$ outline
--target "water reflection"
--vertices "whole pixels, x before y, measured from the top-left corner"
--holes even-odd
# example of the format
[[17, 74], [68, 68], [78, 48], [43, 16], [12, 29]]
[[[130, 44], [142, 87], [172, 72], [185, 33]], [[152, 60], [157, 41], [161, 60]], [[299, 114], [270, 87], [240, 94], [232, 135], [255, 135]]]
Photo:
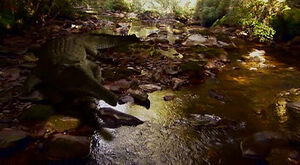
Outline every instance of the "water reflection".
[[162, 91], [157, 91], [149, 94], [149, 99], [151, 103], [150, 109], [147, 109], [144, 107], [130, 103], [125, 104], [121, 105], [119, 104], [116, 106], [112, 106], [108, 104], [101, 100], [98, 104], [98, 107], [109, 107], [119, 111], [125, 113], [132, 115], [144, 121], [149, 121], [163, 123], [169, 123], [183, 116], [184, 113], [181, 111], [183, 104], [183, 100], [179, 97], [178, 97], [171, 101], [164, 101], [163, 97], [169, 95], [173, 95], [180, 96], [182, 92], [178, 91], [176, 92], [169, 90], [164, 90]]

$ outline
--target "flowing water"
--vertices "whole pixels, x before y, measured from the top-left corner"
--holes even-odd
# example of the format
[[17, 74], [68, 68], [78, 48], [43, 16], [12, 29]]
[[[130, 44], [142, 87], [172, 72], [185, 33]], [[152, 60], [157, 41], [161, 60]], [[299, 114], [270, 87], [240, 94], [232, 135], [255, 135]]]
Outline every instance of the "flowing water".
[[[254, 160], [243, 158], [242, 153], [239, 146], [242, 139], [256, 132], [266, 130], [270, 130], [283, 132], [287, 134], [300, 131], [300, 125], [296, 118], [291, 117], [285, 108], [276, 108], [279, 93], [293, 88], [299, 88], [300, 84], [300, 72], [298, 62], [285, 63], [276, 57], [285, 55], [283, 52], [271, 51], [267, 48], [260, 46], [247, 46], [241, 51], [228, 51], [229, 55], [232, 62], [224, 68], [222, 72], [218, 73], [216, 77], [207, 79], [204, 83], [183, 88], [178, 91], [166, 90], [154, 92], [149, 95], [151, 106], [149, 110], [137, 105], [125, 104], [113, 108], [132, 115], [146, 122], [136, 127], [121, 127], [117, 129], [106, 129], [114, 136], [113, 140], [109, 141], [104, 140], [99, 134], [94, 135], [92, 145], [92, 157], [91, 164], [95, 163], [104, 164], [255, 164]], [[244, 55], [262, 51], [263, 49], [266, 53], [258, 57], [264, 59], [259, 62], [247, 62], [239, 60]], [[225, 125], [211, 126], [211, 122], [220, 118], [226, 119]], [[164, 101], [163, 97], [167, 95], [174, 95], [175, 99], [171, 101]], [[99, 106], [104, 107], [110, 106], [100, 101]]]

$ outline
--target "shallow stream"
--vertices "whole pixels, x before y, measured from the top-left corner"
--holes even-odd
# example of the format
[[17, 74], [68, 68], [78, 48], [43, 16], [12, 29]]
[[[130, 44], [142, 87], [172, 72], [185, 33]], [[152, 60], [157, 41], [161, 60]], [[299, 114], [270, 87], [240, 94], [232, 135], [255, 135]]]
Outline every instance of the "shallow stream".
[[[300, 126], [298, 120], [288, 113], [285, 107], [281, 108], [276, 107], [279, 98], [278, 93], [294, 88], [299, 88], [300, 82], [300, 73], [299, 66], [296, 61], [288, 64], [283, 62], [276, 57], [286, 55], [282, 52], [274, 51], [269, 51], [269, 48], [249, 44], [244, 46], [243, 50], [227, 51], [231, 60], [231, 64], [227, 65], [223, 70], [214, 77], [207, 79], [204, 83], [183, 88], [178, 91], [166, 90], [154, 92], [149, 95], [151, 106], [149, 110], [137, 105], [125, 104], [113, 108], [132, 115], [146, 122], [136, 127], [122, 127], [112, 130], [108, 129], [107, 131], [111, 132], [114, 138], [112, 141], [106, 141], [98, 134], [94, 135], [93, 140], [92, 159], [91, 163], [108, 164], [253, 164], [258, 163], [253, 160], [242, 157], [242, 153], [239, 146], [242, 139], [256, 132], [267, 130], [279, 131], [288, 134], [300, 131]], [[257, 62], [240, 60], [242, 56], [261, 51], [266, 51], [258, 56], [264, 60]], [[225, 124], [220, 126], [210, 126], [210, 122], [216, 118], [226, 119]], [[174, 95], [175, 99], [171, 101], [164, 101], [163, 97], [167, 95]], [[100, 101], [99, 106], [104, 107], [110, 106]], [[279, 164], [282, 162], [278, 161], [269, 164]]]

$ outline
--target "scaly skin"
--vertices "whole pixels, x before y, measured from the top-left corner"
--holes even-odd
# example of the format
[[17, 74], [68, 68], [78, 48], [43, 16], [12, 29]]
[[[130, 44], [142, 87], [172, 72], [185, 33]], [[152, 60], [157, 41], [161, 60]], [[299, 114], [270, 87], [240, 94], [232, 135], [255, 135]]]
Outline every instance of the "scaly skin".
[[117, 101], [115, 95], [108, 91], [101, 84], [101, 72], [99, 66], [95, 63], [89, 60], [87, 56], [97, 57], [98, 50], [138, 42], [138, 39], [134, 36], [115, 36], [100, 34], [81, 34], [79, 35], [72, 35], [50, 41], [43, 46], [38, 53], [40, 57], [36, 70], [36, 75], [49, 89], [57, 91], [63, 94], [69, 94], [82, 97], [82, 96], [95, 97], [93, 98], [101, 99], [112, 105], [116, 105]]

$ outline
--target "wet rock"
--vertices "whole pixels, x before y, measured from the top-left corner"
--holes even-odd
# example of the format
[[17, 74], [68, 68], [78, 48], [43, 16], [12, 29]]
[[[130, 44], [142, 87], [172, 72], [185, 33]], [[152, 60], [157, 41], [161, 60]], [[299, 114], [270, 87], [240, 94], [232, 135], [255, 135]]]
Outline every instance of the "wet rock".
[[243, 156], [248, 158], [261, 159], [265, 158], [273, 148], [277, 148], [288, 145], [288, 139], [280, 133], [276, 132], [268, 131], [264, 131], [262, 132], [258, 132], [251, 136], [246, 138], [241, 142], [240, 147], [242, 151]]
[[111, 108], [101, 108], [98, 113], [99, 116], [103, 121], [102, 127], [111, 128], [117, 128], [123, 126], [136, 126], [143, 123], [144, 122], [135, 117], [118, 111]]
[[134, 90], [130, 89], [126, 91], [128, 92], [127, 93], [134, 98], [134, 102], [139, 105], [146, 107], [148, 110], [150, 107], [150, 100], [148, 98], [148, 94], [144, 92], [141, 90]]
[[31, 141], [32, 140], [28, 133], [20, 130], [10, 129], [4, 129], [0, 131], [0, 157], [5, 157], [10, 155], [18, 151], [26, 148], [27, 146]]
[[225, 95], [224, 92], [223, 92], [219, 90], [213, 90], [215, 89], [209, 91], [209, 95], [210, 97], [218, 100], [225, 103], [226, 102], [230, 100], [223, 95]]
[[300, 116], [300, 102], [292, 102], [294, 103], [289, 103], [286, 105], [288, 110], [289, 110], [299, 115], [297, 116]]
[[164, 101], [170, 101], [174, 99], [176, 97], [173, 95], [168, 95], [163, 97]]
[[221, 118], [218, 116], [205, 114], [205, 115], [196, 114], [192, 114], [190, 118], [188, 119], [192, 120], [192, 125], [196, 127], [194, 128], [197, 130], [201, 130], [209, 128], [228, 129], [236, 130], [238, 129], [242, 129], [245, 127], [245, 123], [243, 122], [240, 123], [236, 121], [229, 119], [225, 118]]
[[125, 96], [120, 97], [118, 103], [121, 104], [130, 103], [134, 103], [134, 98], [130, 96], [127, 95]]
[[149, 93], [163, 89], [161, 87], [153, 84], [145, 84], [143, 85], [139, 85], [139, 89], [140, 88], [145, 92]]
[[76, 118], [65, 116], [51, 116], [48, 120], [45, 125], [45, 129], [52, 132], [62, 132], [70, 130], [73, 130], [79, 127], [80, 123], [80, 120]]
[[45, 147], [46, 151], [45, 153], [46, 157], [50, 160], [73, 159], [78, 158], [84, 158], [88, 156], [90, 152], [90, 141], [88, 137], [82, 136], [75, 136], [60, 134], [56, 134], [46, 142]]
[[178, 78], [172, 78], [172, 80], [173, 88], [172, 86], [173, 90], [177, 90], [178, 89], [183, 85], [184, 85], [185, 82], [186, 81]]

